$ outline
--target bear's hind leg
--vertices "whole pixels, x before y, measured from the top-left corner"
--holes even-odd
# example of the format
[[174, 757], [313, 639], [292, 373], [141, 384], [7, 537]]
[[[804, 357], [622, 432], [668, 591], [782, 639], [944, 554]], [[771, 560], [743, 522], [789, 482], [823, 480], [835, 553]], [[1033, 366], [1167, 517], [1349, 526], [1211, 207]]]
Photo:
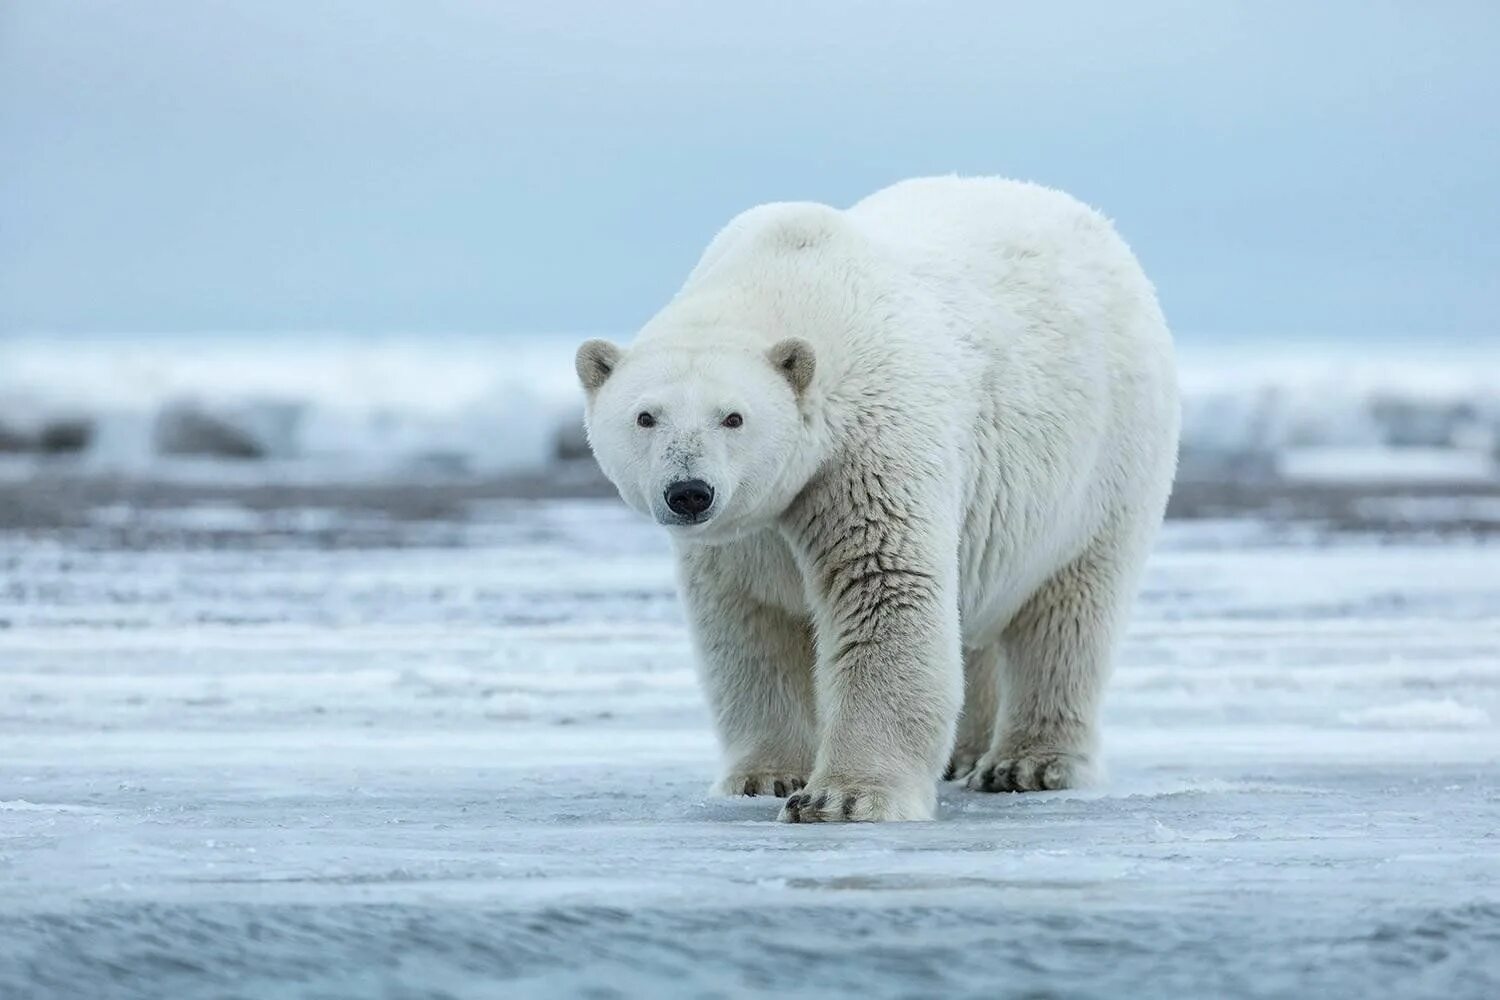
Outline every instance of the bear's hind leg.
[[962, 713], [959, 718], [955, 743], [943, 780], [965, 780], [973, 770], [980, 757], [992, 746], [1000, 693], [1000, 676], [1004, 660], [1004, 645], [997, 640], [984, 648], [966, 650], [964, 661], [964, 697]]
[[994, 792], [1069, 788], [1086, 782], [1091, 776], [1097, 744], [1097, 716], [1115, 642], [1137, 581], [1139, 560], [1097, 543], [1040, 588], [1023, 607], [1004, 632], [1005, 662], [1001, 675], [1000, 704], [993, 744], [977, 763], [966, 782], [970, 789]]
[[812, 769], [816, 745], [813, 676], [814, 644], [810, 623], [780, 608], [761, 603], [715, 573], [696, 574], [685, 594], [699, 656], [699, 673], [709, 701], [723, 753], [723, 770], [711, 790], [718, 795], [768, 795], [784, 797], [803, 787]]

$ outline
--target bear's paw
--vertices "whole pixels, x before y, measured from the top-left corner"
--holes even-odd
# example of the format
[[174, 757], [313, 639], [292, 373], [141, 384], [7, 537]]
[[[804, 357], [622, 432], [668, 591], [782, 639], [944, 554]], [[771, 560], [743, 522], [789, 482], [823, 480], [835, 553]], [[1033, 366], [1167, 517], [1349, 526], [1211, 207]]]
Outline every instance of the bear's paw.
[[807, 782], [806, 773], [785, 769], [734, 770], [727, 772], [714, 786], [713, 793], [720, 796], [772, 796], [783, 798], [803, 788]]
[[789, 797], [778, 816], [782, 822], [797, 823], [846, 822], [924, 821], [934, 819], [934, 795], [868, 783], [849, 782], [832, 779], [820, 780], [814, 779], [800, 792]]
[[1017, 792], [1073, 788], [1085, 783], [1090, 771], [1088, 757], [1079, 753], [1044, 750], [1028, 752], [1000, 751], [991, 750], [978, 760], [967, 779], [967, 787], [972, 790], [990, 792]]
[[966, 779], [972, 772], [984, 752], [981, 748], [966, 746], [961, 744], [953, 750], [943, 776], [944, 781], [961, 781]]

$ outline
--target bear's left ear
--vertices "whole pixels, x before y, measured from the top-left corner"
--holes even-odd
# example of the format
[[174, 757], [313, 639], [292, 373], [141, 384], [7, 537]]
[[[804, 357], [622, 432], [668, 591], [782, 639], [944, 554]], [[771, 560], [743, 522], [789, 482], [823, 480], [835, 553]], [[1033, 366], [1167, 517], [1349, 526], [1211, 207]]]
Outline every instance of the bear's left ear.
[[590, 339], [580, 346], [575, 357], [575, 367], [580, 383], [588, 395], [592, 396], [606, 381], [618, 363], [623, 351], [618, 346], [606, 340], [600, 339]]
[[799, 400], [810, 384], [815, 370], [815, 358], [812, 345], [800, 338], [790, 337], [779, 341], [770, 348], [767, 354], [768, 360], [790, 383]]

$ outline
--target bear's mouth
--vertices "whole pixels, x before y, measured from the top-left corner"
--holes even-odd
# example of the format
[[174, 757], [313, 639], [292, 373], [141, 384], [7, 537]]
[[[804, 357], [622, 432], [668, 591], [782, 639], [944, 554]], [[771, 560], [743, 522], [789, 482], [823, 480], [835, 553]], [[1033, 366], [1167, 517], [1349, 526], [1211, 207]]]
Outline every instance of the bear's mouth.
[[716, 511], [713, 507], [697, 514], [685, 515], [667, 511], [656, 511], [656, 520], [660, 525], [671, 528], [688, 528], [697, 527], [705, 524], [713, 518]]

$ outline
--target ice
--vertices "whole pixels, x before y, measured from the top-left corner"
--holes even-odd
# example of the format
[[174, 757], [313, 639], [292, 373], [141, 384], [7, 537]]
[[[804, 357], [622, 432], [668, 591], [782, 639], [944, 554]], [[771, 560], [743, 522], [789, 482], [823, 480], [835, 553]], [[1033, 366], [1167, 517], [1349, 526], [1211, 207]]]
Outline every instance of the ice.
[[1492, 725], [1490, 715], [1482, 709], [1460, 703], [1452, 698], [1438, 699], [1421, 699], [1345, 712], [1340, 717], [1350, 725], [1389, 728], [1440, 729], [1447, 728], [1478, 728]]
[[1277, 469], [1282, 478], [1297, 481], [1319, 481], [1343, 485], [1365, 481], [1433, 483], [1489, 483], [1496, 479], [1495, 459], [1485, 452], [1468, 451], [1445, 447], [1312, 447], [1287, 449], [1281, 454]]
[[424, 337], [366, 338], [313, 335], [94, 338], [16, 337], [0, 339], [0, 429], [9, 424], [24, 429], [84, 413], [95, 427], [86, 458], [91, 470], [182, 474], [184, 455], [280, 460], [282, 473], [337, 479], [400, 476], [415, 466], [467, 473], [545, 466], [559, 449], [558, 438], [578, 424], [581, 410], [572, 369], [573, 337]]
[[1065, 792], [990, 796], [945, 786], [936, 824], [803, 827], [775, 824], [775, 800], [707, 798], [715, 757], [663, 537], [612, 502], [482, 503], [441, 521], [329, 506], [261, 509], [223, 499], [173, 508], [98, 504], [78, 523], [0, 531], [0, 997], [439, 997], [793, 995], [1496, 996], [1500, 983], [1500, 550], [1484, 537], [1313, 535], [1246, 520], [1170, 523], [1156, 553], [1109, 693], [1104, 783]]

